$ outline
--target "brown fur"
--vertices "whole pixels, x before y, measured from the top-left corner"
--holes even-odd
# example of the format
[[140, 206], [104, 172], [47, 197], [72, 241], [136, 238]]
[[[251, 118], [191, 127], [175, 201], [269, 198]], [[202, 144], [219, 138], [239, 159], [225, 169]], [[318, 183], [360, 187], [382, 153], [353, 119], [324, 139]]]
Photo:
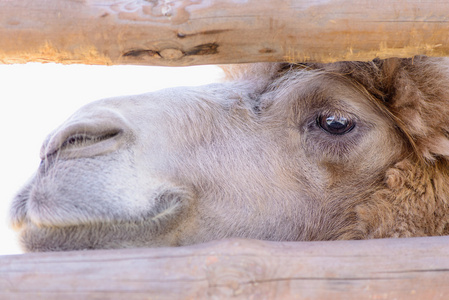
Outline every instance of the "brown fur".
[[337, 72], [350, 78], [367, 90], [384, 108], [385, 115], [393, 119], [395, 124], [406, 138], [412, 151], [402, 160], [386, 171], [385, 181], [386, 187], [374, 193], [373, 200], [357, 208], [359, 226], [364, 238], [403, 237], [438, 235], [449, 235], [449, 205], [448, 192], [449, 172], [447, 158], [449, 147], [448, 135], [449, 131], [449, 88], [448, 67], [444, 60], [424, 57], [416, 57], [409, 59], [401, 59], [375, 60], [371, 63], [351, 62], [333, 64], [321, 67], [331, 72]]
[[[227, 237], [255, 238], [280, 241], [354, 239], [440, 235], [449, 235], [449, 59], [416, 57], [408, 59], [375, 60], [371, 62], [342, 62], [331, 64], [258, 64], [225, 67], [228, 78], [227, 82], [203, 87], [174, 89], [151, 94], [103, 100], [86, 106], [50, 135], [42, 149], [42, 164], [37, 173], [16, 197], [11, 207], [11, 221], [20, 233], [24, 250], [31, 251], [187, 245]], [[342, 135], [330, 134], [318, 125], [321, 116], [339, 116], [351, 120], [355, 127]]]

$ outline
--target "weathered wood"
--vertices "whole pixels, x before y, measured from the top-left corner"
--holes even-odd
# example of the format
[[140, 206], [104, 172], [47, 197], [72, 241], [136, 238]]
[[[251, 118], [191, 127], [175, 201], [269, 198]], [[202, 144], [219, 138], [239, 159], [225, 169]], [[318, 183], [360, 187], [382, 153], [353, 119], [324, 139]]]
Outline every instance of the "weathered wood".
[[0, 299], [168, 299], [219, 299], [233, 297], [243, 299], [449, 299], [449, 237], [432, 237], [430, 238], [391, 239], [356, 241], [282, 243], [248, 240], [227, 240], [188, 247], [102, 251], [86, 251], [59, 253], [42, 253], [0, 257]]
[[231, 1], [211, 0], [181, 0], [177, 1], [161, 0], [122, 0], [86, 0], [82, 1], [64, 0], [0, 0], [0, 63], [50, 62], [69, 63], [104, 64], [183, 65], [252, 62], [259, 61], [306, 61], [365, 60], [395, 56], [403, 57], [421, 54], [432, 56], [449, 56], [449, 1], [434, 0], [426, 1], [402, 0], [235, 0]]

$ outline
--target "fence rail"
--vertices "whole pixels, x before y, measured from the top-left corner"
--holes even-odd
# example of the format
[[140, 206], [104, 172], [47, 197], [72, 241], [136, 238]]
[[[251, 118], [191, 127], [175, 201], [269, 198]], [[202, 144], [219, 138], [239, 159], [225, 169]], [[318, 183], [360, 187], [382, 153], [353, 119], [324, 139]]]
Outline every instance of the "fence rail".
[[425, 1], [403, 0], [294, 0], [180, 0], [176, 1], [160, 0], [85, 0], [81, 1], [65, 0], [17, 0], [13, 1], [0, 1], [0, 63], [53, 62], [63, 63], [169, 65], [178, 66], [202, 64], [237, 63], [263, 61], [317, 61], [328, 62], [338, 60], [369, 60], [375, 57], [410, 56], [421, 54], [432, 56], [447, 56], [449, 52], [449, 2], [438, 0]]
[[449, 299], [449, 237], [428, 237], [423, 238], [322, 242], [285, 242], [279, 243], [263, 241], [231, 239], [186, 247], [170, 248], [110, 250], [28, 254], [0, 257], [0, 299], [128, 299], [223, 299], [227, 298], [244, 299], [437, 299]]

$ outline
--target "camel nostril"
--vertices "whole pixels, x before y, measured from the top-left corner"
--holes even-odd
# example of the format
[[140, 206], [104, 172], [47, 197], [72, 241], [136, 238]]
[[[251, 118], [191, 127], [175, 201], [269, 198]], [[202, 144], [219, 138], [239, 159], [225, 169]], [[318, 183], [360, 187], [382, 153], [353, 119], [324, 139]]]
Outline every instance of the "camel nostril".
[[69, 148], [79, 148], [84, 147], [110, 139], [115, 137], [119, 135], [121, 131], [119, 130], [115, 130], [110, 132], [106, 132], [102, 134], [77, 133], [69, 136], [60, 146], [59, 150], [63, 150]]
[[84, 128], [80, 130], [73, 130], [73, 128], [69, 128], [68, 130], [63, 130], [51, 138], [48, 142], [44, 144], [41, 153], [41, 160], [47, 160], [51, 157], [65, 158], [67, 159], [85, 157], [90, 157], [104, 154], [116, 150], [123, 144], [127, 138], [123, 130], [118, 128], [105, 130], [102, 131], [93, 129], [89, 130], [83, 130]]
[[99, 155], [103, 155], [116, 150], [125, 145], [129, 144], [134, 137], [132, 128], [124, 117], [120, 114], [113, 110], [100, 107], [92, 111], [88, 111], [74, 116], [63, 124], [50, 135], [44, 143], [41, 149], [41, 159], [46, 160], [51, 157], [55, 157], [59, 159], [74, 159], [84, 157], [91, 157]]

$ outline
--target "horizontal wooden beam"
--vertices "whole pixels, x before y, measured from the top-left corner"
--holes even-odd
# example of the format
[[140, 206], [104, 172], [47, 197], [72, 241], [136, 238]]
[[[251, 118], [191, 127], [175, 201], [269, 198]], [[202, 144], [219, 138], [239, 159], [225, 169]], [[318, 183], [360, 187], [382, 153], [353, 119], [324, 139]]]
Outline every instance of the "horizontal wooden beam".
[[449, 299], [449, 237], [430, 237], [424, 238], [321, 242], [287, 242], [279, 243], [263, 241], [231, 239], [187, 247], [171, 248], [110, 250], [26, 254], [0, 257], [0, 299], [128, 299], [223, 299], [233, 297], [240, 299], [433, 299]]
[[0, 2], [0, 63], [53, 62], [63, 63], [168, 65], [177, 66], [204, 64], [238, 63], [262, 61], [313, 61], [330, 62], [338, 60], [368, 60], [378, 57], [384, 58], [393, 56], [406, 57], [420, 54], [432, 56], [449, 56], [449, 2], [437, 0], [422, 1], [408, 0], [237, 0], [230, 1], [212, 0], [167, 0], [141, 1], [91, 0], [76, 1], [70, 0], [15, 0]]

